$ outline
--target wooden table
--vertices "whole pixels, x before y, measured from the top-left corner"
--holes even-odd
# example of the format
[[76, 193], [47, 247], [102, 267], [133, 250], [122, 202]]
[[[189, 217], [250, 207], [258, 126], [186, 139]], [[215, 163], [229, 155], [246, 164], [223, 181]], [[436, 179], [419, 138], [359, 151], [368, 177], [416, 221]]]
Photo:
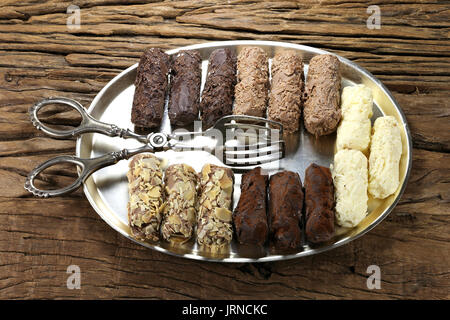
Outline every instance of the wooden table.
[[[450, 272], [450, 154], [449, 105], [450, 73], [450, 5], [442, 1], [377, 1], [381, 12], [381, 29], [367, 29], [367, 1], [309, 0], [298, 2], [216, 1], [172, 1], [164, 2], [136, 0], [25, 1], [3, 0], [0, 7], [0, 298], [139, 298], [172, 299], [188, 298], [319, 299], [357, 299], [449, 298]], [[335, 250], [318, 255], [284, 262], [256, 264], [226, 264], [197, 262], [164, 255], [137, 245], [117, 233], [98, 217], [80, 191], [68, 196], [49, 199], [34, 198], [23, 189], [26, 174], [44, 160], [59, 154], [73, 154], [75, 141], [54, 141], [35, 129], [28, 120], [28, 108], [38, 100], [51, 96], [63, 96], [76, 99], [87, 106], [103, 86], [123, 69], [137, 62], [145, 47], [158, 46], [166, 49], [202, 42], [232, 39], [279, 40], [326, 49], [355, 61], [383, 81], [392, 92], [406, 114], [414, 141], [413, 168], [407, 189], [396, 209], [380, 225], [363, 237]], [[66, 285], [68, 265], [78, 265], [81, 270], [81, 290], [69, 290]], [[381, 269], [381, 289], [369, 290], [366, 285], [368, 265], [378, 265]], [[80, 29], [69, 28], [65, 22], [74, 15], [66, 13], [72, 3], [82, 8]], [[61, 181], [74, 174], [75, 170], [60, 170], [44, 176], [49, 183]], [[72, 119], [68, 114], [56, 112], [49, 118]]]

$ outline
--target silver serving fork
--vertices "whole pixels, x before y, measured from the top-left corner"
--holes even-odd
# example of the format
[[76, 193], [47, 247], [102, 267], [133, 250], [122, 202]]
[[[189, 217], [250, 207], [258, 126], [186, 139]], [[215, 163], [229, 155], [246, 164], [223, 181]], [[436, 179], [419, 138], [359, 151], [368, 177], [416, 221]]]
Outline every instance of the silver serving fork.
[[[58, 156], [43, 163], [30, 172], [26, 179], [25, 189], [37, 196], [44, 197], [64, 195], [78, 189], [92, 173], [100, 169], [115, 164], [121, 160], [127, 159], [139, 153], [172, 150], [180, 151], [191, 150], [206, 150], [217, 156], [227, 166], [236, 171], [243, 171], [252, 169], [257, 166], [279, 160], [284, 157], [283, 127], [280, 123], [262, 118], [247, 116], [231, 115], [220, 118], [212, 127], [202, 132], [187, 132], [175, 131], [169, 134], [157, 132], [146, 135], [139, 135], [128, 129], [122, 129], [112, 124], [108, 124], [94, 119], [84, 108], [81, 104], [74, 100], [65, 98], [49, 98], [41, 101], [30, 108], [30, 118], [33, 125], [39, 130], [56, 139], [68, 139], [86, 133], [98, 133], [113, 137], [120, 137], [126, 139], [134, 139], [142, 143], [142, 147], [131, 149], [124, 149], [108, 153], [99, 157], [84, 159], [73, 156]], [[42, 190], [36, 187], [34, 183], [35, 178], [47, 168], [62, 163], [71, 163], [79, 166], [79, 177], [70, 185], [63, 188], [52, 190]], [[37, 116], [40, 109], [49, 104], [62, 104], [71, 107], [80, 113], [82, 121], [78, 127], [68, 130], [57, 130], [44, 125]], [[196, 143], [192, 144], [198, 136], [208, 137], [213, 140], [214, 145], [209, 146]]]

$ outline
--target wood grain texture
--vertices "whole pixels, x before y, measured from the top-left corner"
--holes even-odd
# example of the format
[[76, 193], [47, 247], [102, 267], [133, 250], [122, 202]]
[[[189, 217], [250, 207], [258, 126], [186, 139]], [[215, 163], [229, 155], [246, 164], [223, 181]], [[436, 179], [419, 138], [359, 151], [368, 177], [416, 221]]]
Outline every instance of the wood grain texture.
[[[334, 0], [278, 1], [171, 1], [115, 0], [73, 1], [3, 0], [0, 7], [0, 298], [136, 298], [165, 299], [203, 298], [302, 299], [366, 299], [446, 299], [450, 298], [450, 226], [450, 105], [449, 101], [450, 77], [450, 5], [444, 1], [399, 0], [372, 2], [381, 8], [381, 30], [369, 30], [366, 26], [368, 2], [363, 0], [345, 1]], [[27, 110], [36, 101], [51, 96], [63, 96], [76, 99], [87, 107], [100, 89], [119, 72], [137, 61], [144, 48], [151, 46], [170, 48], [208, 41], [210, 40], [254, 39], [286, 41], [326, 49], [353, 60], [377, 76], [391, 90], [406, 114], [413, 138], [413, 168], [407, 190], [393, 213], [371, 232], [347, 245], [319, 255], [283, 262], [256, 264], [228, 264], [196, 262], [161, 254], [136, 245], [111, 229], [92, 209], [80, 190], [66, 197], [49, 199], [35, 199], [22, 188], [26, 174], [39, 163], [57, 154], [73, 154], [75, 141], [54, 141], [35, 130], [28, 119]], [[72, 168], [60, 168], [42, 176], [42, 183], [62, 183], [76, 174]], [[381, 290], [370, 290], [366, 288], [367, 267], [373, 264], [380, 266], [382, 274]], [[68, 290], [66, 269], [71, 263], [81, 267], [81, 290]], [[66, 9], [71, 3], [81, 7], [81, 29], [68, 30]], [[49, 122], [71, 124], [76, 121], [75, 114], [56, 108], [45, 115]]]

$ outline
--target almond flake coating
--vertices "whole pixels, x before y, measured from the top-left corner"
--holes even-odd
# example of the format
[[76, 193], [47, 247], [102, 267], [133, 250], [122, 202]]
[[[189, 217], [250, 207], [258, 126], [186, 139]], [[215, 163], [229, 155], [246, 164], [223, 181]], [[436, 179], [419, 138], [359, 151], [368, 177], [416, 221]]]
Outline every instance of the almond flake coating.
[[129, 183], [129, 201], [127, 206], [128, 212], [129, 223], [133, 236], [139, 240], [148, 240], [155, 241], [159, 240], [159, 230], [161, 222], [163, 209], [164, 209], [163, 178], [162, 163], [160, 159], [150, 154], [140, 154], [133, 157], [129, 165], [129, 169], [127, 176]]
[[198, 178], [197, 174], [193, 168], [185, 164], [176, 164], [168, 167], [165, 173], [165, 187], [166, 205], [164, 210], [163, 221], [161, 227], [161, 232], [164, 239], [168, 241], [174, 240], [182, 243], [188, 241], [191, 237], [196, 223], [197, 187]]
[[200, 195], [197, 222], [198, 226], [197, 231], [197, 241], [199, 245], [204, 245], [208, 247], [220, 248], [227, 245], [231, 242], [233, 230], [232, 227], [232, 213], [231, 209], [233, 192], [234, 176], [231, 169], [209, 164], [207, 164], [202, 169], [200, 176]]

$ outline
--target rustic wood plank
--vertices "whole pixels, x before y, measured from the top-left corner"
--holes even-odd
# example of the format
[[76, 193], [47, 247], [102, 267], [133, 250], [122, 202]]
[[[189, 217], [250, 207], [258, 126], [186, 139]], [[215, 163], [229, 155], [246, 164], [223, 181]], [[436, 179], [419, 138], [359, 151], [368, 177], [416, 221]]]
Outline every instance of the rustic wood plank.
[[[83, 0], [77, 1], [3, 0], [0, 9], [0, 216], [0, 298], [153, 298], [157, 299], [225, 298], [281, 299], [292, 298], [362, 299], [401, 298], [449, 299], [450, 281], [449, 263], [450, 205], [450, 135], [449, 131], [450, 47], [450, 5], [441, 1], [403, 0], [374, 3], [381, 7], [382, 28], [378, 30], [367, 30], [367, 1], [310, 0], [304, 1], [205, 1]], [[276, 263], [232, 265], [191, 261], [165, 255], [139, 246], [115, 232], [92, 209], [81, 190], [62, 198], [36, 199], [23, 189], [26, 174], [38, 164], [58, 154], [73, 154], [75, 141], [56, 141], [46, 137], [29, 123], [27, 109], [38, 100], [51, 96], [64, 96], [75, 99], [88, 106], [99, 90], [120, 71], [137, 62], [145, 47], [156, 46], [168, 49], [209, 40], [251, 39], [285, 41], [319, 47], [347, 57], [369, 70], [387, 85], [404, 110], [413, 136], [413, 168], [408, 186], [396, 209], [376, 228], [352, 243], [320, 255]], [[51, 170], [41, 177], [41, 183], [65, 184], [76, 176], [74, 167], [62, 167]], [[76, 124], [77, 115], [62, 108], [54, 107], [46, 111], [46, 120], [51, 123]], [[380, 265], [382, 273], [382, 290], [368, 290], [366, 268], [372, 264]], [[82, 290], [68, 290], [66, 268], [72, 264], [80, 265], [82, 275]], [[81, 7], [81, 30], [68, 30], [66, 9], [71, 3]]]

